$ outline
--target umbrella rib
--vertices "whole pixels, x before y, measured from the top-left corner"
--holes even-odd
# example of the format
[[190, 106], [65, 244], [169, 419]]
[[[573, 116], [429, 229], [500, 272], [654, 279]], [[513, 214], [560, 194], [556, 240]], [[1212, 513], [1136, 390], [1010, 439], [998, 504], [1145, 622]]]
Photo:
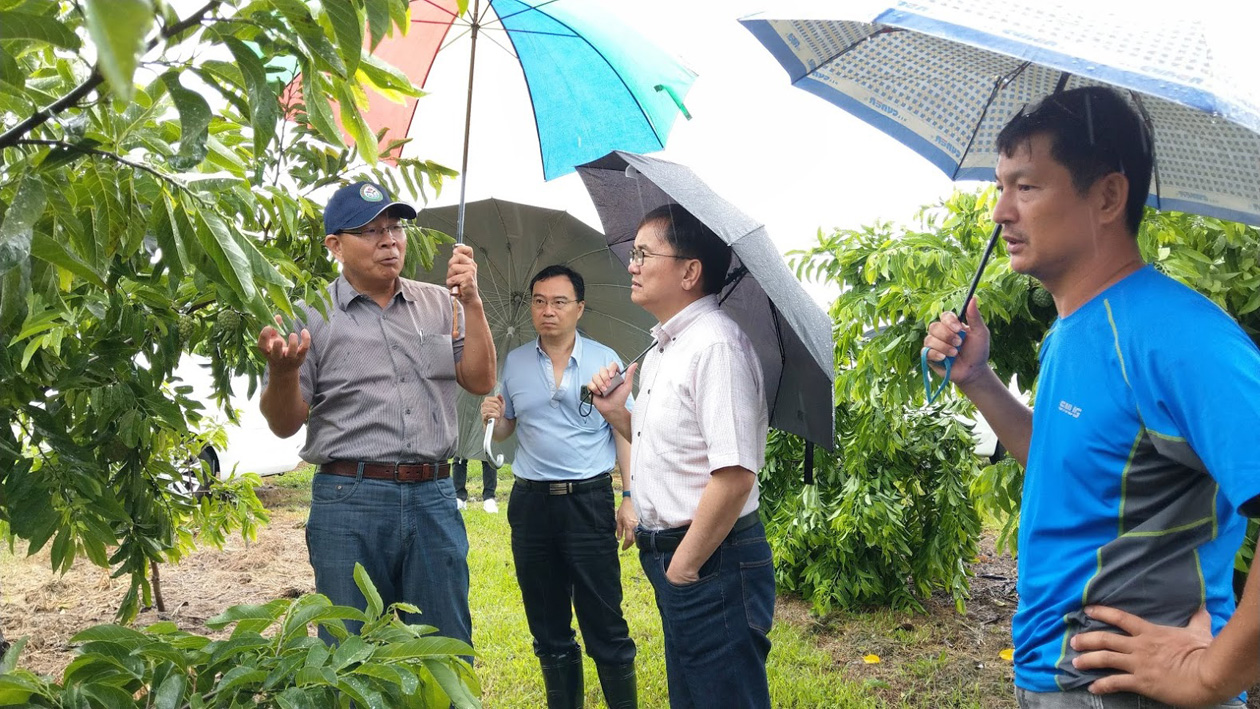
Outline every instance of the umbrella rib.
[[989, 97], [985, 102], [979, 120], [975, 122], [975, 126], [971, 133], [967, 145], [957, 163], [957, 167], [950, 176], [951, 180], [956, 179], [979, 134], [981, 127], [987, 117], [988, 110], [992, 105], [999, 91], [1004, 87], [1012, 82], [1030, 66], [1031, 62], [1025, 61], [1007, 74], [999, 76], [995, 81]]
[[786, 359], [781, 322], [778, 311], [773, 302], [767, 294], [767, 302], [769, 305], [774, 325], [780, 358], [780, 363], [779, 380], [775, 387], [775, 392], [770, 409], [771, 416], [777, 408], [777, 402], [783, 387], [783, 380], [786, 370], [785, 364]]
[[[497, 19], [493, 21], [502, 24], [503, 20], [509, 19], [518, 15], [533, 11], [541, 11], [540, 8], [544, 7], [557, 1], [558, 0], [544, 0], [546, 1], [509, 14], [505, 16], [499, 16], [496, 10], [496, 14]], [[548, 17], [554, 19], [554, 17], [548, 14], [544, 13]], [[493, 2], [490, 2], [491, 6], [493, 6]]]
[[442, 12], [449, 15], [453, 18], [457, 18], [458, 14], [450, 11], [449, 9], [438, 4], [432, 0], [424, 0], [425, 3]]
[[820, 70], [837, 61], [842, 57], [862, 44], [875, 37], [882, 34], [897, 32], [903, 31], [899, 28], [889, 27], [883, 27], [858, 39], [840, 50], [834, 55], [819, 64], [811, 70], [805, 73], [800, 77], [792, 81], [791, 85], [795, 86], [803, 79], [809, 76], [817, 74]]
[[556, 231], [556, 224], [563, 213], [558, 213], [551, 219], [546, 233], [534, 252], [533, 259], [527, 271], [532, 272], [538, 266], [539, 258]]
[[[440, 10], [443, 13], [451, 16], [452, 21], [459, 19], [459, 13], [453, 13], [437, 3], [433, 3], [433, 0], [425, 0], [425, 4], [436, 10]], [[432, 20], [410, 20], [414, 23], [421, 23], [421, 21], [434, 21]]]
[[1152, 171], [1156, 200], [1155, 209], [1162, 209], [1162, 199], [1159, 174], [1159, 165], [1155, 150], [1155, 139], [1153, 122], [1138, 92], [1129, 89], [1130, 95], [1137, 107], [1147, 129], [1152, 163]]
[[461, 38], [468, 35], [471, 30], [471, 26], [461, 25], [463, 28], [462, 32], [449, 39], [439, 48], [438, 52], [444, 51]]
[[489, 34], [482, 35], [501, 49], [518, 62], [520, 61], [519, 56], [511, 49], [506, 46], [493, 36]]
[[606, 245], [605, 247], [584, 252], [569, 259], [568, 263], [574, 263], [588, 256], [605, 253], [609, 251], [609, 249]]
[[600, 315], [610, 320], [620, 323], [641, 333], [646, 333], [650, 331], [633, 322], [614, 315], [610, 313], [588, 305], [587, 311], [591, 313]]

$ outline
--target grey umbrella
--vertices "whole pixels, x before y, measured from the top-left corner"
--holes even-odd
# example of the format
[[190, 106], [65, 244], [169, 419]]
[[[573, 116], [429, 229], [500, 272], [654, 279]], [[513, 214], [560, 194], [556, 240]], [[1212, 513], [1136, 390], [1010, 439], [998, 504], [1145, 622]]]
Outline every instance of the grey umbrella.
[[[649, 344], [653, 318], [629, 301], [630, 277], [625, 266], [609, 250], [601, 233], [565, 212], [496, 199], [469, 202], [465, 208], [465, 243], [473, 247], [479, 270], [478, 283], [501, 366], [508, 352], [538, 337], [531, 320], [529, 281], [541, 268], [553, 264], [566, 264], [584, 276], [586, 309], [578, 327], [583, 334], [612, 348], [627, 362]], [[457, 455], [469, 459], [486, 459], [480, 411], [481, 398], [461, 390], [457, 402], [460, 424], [460, 436]], [[416, 225], [454, 235], [458, 220], [457, 205], [420, 210]], [[432, 271], [417, 274], [419, 280], [440, 284], [445, 282], [445, 266], [454, 245], [448, 244], [439, 248]], [[513, 458], [516, 443], [514, 437], [504, 441], [501, 450], [507, 462]]]
[[638, 223], [648, 211], [668, 203], [681, 205], [716, 232], [733, 249], [732, 272], [742, 271], [745, 275], [732, 281], [719, 297], [722, 306], [753, 341], [765, 378], [771, 425], [834, 450], [834, 349], [831, 320], [809, 296], [787, 266], [762, 225], [710, 190], [688, 167], [631, 153], [616, 151], [596, 161], [577, 167], [601, 218], [609, 247], [623, 263], [628, 263]]

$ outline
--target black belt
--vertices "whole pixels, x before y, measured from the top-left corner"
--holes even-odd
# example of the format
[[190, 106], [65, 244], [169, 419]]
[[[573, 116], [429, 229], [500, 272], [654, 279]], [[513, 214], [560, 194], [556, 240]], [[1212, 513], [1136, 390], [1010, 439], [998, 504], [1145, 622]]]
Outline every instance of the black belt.
[[389, 463], [367, 462], [362, 463], [346, 460], [334, 460], [320, 465], [318, 472], [348, 477], [357, 477], [361, 465], [364, 479], [389, 480], [399, 482], [427, 482], [450, 477], [450, 464], [445, 462]]
[[[655, 551], [665, 553], [676, 551], [690, 526], [685, 526], [660, 531], [636, 530], [635, 537], [637, 547], [642, 550]], [[745, 530], [759, 523], [759, 511], [755, 510], [738, 518], [726, 538]]]
[[544, 493], [555, 496], [572, 494], [583, 491], [607, 486], [611, 484], [611, 475], [606, 472], [591, 478], [575, 481], [534, 481], [515, 476], [515, 485], [526, 491]]

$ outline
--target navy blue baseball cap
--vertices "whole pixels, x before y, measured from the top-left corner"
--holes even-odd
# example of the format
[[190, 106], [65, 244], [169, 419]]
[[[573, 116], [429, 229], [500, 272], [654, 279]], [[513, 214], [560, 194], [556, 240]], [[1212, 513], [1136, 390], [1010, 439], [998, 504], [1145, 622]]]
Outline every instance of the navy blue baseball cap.
[[324, 211], [324, 234], [335, 234], [347, 229], [355, 229], [365, 225], [387, 210], [393, 210], [393, 214], [403, 219], [416, 219], [417, 213], [413, 206], [404, 202], [392, 201], [388, 192], [383, 186], [368, 182], [361, 182], [342, 187], [329, 200]]

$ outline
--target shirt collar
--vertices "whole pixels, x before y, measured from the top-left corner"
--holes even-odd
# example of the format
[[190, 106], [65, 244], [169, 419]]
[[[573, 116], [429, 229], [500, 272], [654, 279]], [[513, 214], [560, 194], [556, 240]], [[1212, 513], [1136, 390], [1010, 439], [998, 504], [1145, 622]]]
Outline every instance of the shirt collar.
[[719, 308], [716, 294], [709, 294], [691, 303], [668, 320], [653, 327], [651, 333], [658, 344], [663, 347], [676, 338], [692, 324], [702, 316]]
[[[581, 357], [583, 350], [583, 338], [579, 331], [575, 333], [575, 342], [570, 356], [570, 360], [576, 363], [581, 362]], [[541, 338], [540, 336], [535, 339], [535, 346], [538, 354], [545, 357], [548, 356], [541, 346]]]
[[[345, 278], [344, 275], [339, 275], [333, 283], [335, 302], [342, 311], [346, 311], [351, 303], [359, 297], [368, 297], [358, 292]], [[409, 291], [400, 277], [395, 292], [395, 297], [401, 292], [403, 298], [410, 302], [415, 302], [415, 295]]]

